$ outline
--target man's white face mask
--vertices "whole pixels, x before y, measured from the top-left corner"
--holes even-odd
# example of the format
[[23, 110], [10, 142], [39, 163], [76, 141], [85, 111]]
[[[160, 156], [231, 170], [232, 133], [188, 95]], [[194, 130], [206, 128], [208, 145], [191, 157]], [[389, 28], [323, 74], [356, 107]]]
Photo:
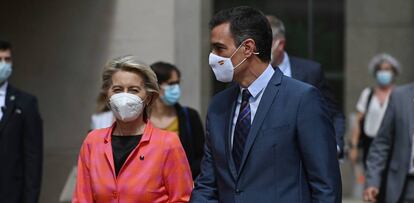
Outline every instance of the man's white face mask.
[[[240, 45], [232, 54], [229, 58], [219, 56], [211, 52], [209, 56], [209, 64], [213, 71], [217, 80], [223, 82], [231, 82], [233, 79], [234, 74], [234, 70], [242, 64], [247, 58], [245, 58], [239, 63], [235, 66], [233, 66], [231, 59], [244, 43], [244, 42], [240, 44]], [[258, 53], [253, 53], [256, 54], [260, 54]]]

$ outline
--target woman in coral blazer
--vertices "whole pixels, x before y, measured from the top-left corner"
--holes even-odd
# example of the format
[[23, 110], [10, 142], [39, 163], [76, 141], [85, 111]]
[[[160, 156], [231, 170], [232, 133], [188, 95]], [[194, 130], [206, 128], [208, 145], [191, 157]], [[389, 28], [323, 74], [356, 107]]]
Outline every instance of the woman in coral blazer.
[[103, 81], [102, 90], [108, 93], [108, 103], [116, 118], [116, 122], [111, 127], [92, 131], [88, 135], [83, 144], [79, 155], [77, 183], [73, 199], [73, 203], [106, 202], [133, 203], [138, 202], [143, 203], [188, 202], [193, 186], [192, 176], [186, 156], [177, 134], [155, 128], [149, 121], [148, 117], [152, 103], [158, 95], [158, 87], [156, 77], [149, 67], [138, 62], [133, 57], [129, 56], [116, 59], [109, 63], [103, 75]]

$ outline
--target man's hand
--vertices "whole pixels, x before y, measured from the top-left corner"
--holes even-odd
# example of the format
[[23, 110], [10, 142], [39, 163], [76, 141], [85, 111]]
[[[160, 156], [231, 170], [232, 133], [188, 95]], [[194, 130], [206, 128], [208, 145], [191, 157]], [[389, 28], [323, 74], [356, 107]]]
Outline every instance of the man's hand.
[[369, 187], [365, 189], [363, 198], [364, 200], [364, 201], [372, 203], [376, 203], [377, 202], [377, 198], [379, 191], [380, 190], [376, 187]]

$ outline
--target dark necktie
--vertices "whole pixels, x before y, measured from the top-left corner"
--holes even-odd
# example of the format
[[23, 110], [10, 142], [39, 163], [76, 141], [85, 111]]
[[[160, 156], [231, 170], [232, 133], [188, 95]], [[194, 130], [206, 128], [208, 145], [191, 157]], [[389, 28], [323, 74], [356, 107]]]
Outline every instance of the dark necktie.
[[242, 101], [234, 132], [233, 145], [232, 155], [236, 166], [236, 169], [239, 170], [246, 140], [250, 130], [251, 126], [251, 112], [249, 103], [249, 99], [251, 96], [250, 92], [246, 89], [245, 88], [242, 92]]

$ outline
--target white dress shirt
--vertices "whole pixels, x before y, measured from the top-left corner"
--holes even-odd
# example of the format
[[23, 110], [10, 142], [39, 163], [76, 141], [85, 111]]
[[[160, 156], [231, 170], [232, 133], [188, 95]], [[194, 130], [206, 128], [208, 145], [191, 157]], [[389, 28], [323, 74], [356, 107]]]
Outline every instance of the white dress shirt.
[[2, 119], [3, 115], [3, 107], [5, 107], [6, 96], [6, 92], [8, 84], [7, 80], [0, 88], [0, 120]]
[[281, 64], [278, 65], [279, 69], [282, 71], [285, 76], [292, 77], [291, 68], [291, 66], [288, 54], [285, 52], [284, 51], [284, 56], [282, 61]]
[[[270, 65], [268, 65], [268, 66], [262, 74], [247, 88], [251, 95], [252, 95], [249, 100], [250, 109], [251, 113], [251, 123], [253, 123], [254, 118], [261, 100], [264, 91], [274, 73], [274, 68]], [[237, 120], [239, 113], [242, 100], [242, 96], [243, 95], [239, 94], [237, 100], [236, 107], [233, 119], [232, 126], [231, 142], [231, 146], [233, 146], [234, 132]], [[246, 88], [240, 88], [240, 93]]]

